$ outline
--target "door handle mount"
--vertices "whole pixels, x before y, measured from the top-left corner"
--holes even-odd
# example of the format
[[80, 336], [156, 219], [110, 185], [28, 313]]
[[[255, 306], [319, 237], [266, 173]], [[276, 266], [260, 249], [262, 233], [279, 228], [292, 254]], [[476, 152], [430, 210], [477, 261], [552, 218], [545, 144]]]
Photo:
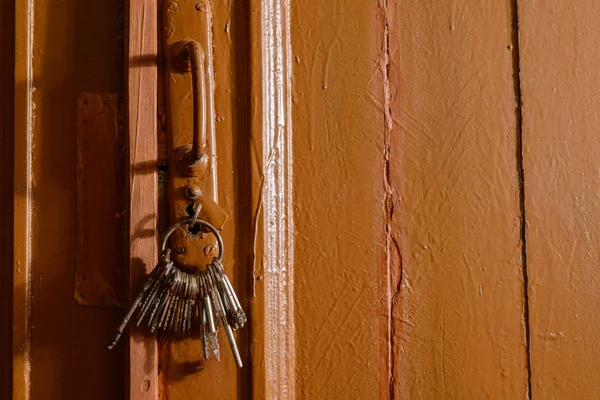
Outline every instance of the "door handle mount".
[[193, 121], [192, 144], [184, 145], [177, 148], [175, 156], [177, 168], [182, 175], [201, 179], [206, 175], [209, 165], [209, 157], [206, 152], [207, 140], [207, 96], [205, 62], [205, 55], [201, 45], [197, 41], [190, 39], [184, 39], [174, 44], [172, 48], [173, 65], [182, 73], [191, 73], [192, 91], [192, 111]]

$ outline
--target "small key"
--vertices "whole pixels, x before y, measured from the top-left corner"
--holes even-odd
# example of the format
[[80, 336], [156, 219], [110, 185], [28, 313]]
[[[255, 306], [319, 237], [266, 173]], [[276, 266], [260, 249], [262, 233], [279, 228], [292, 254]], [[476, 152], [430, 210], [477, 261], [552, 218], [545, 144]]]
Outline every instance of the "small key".
[[147, 306], [152, 294], [157, 286], [160, 282], [167, 266], [169, 262], [164, 260], [160, 260], [162, 261], [157, 265], [157, 273], [152, 281], [151, 285], [149, 289], [146, 293], [139, 308], [140, 309], [139, 313], [141, 313]]
[[148, 311], [152, 309], [155, 304], [155, 301], [159, 293], [163, 288], [166, 280], [169, 276], [172, 270], [173, 264], [172, 262], [169, 262], [162, 272], [155, 281], [154, 286], [148, 296], [148, 300], [146, 302], [144, 307], [142, 308], [138, 317], [137, 326], [139, 326], [144, 318]]
[[[208, 325], [208, 340], [209, 338], [211, 352], [214, 357], [218, 359], [219, 357], [219, 348], [217, 339], [216, 334], [216, 328], [213, 311], [211, 303], [212, 302], [210, 294], [207, 292], [203, 300], [206, 312], [206, 316]], [[206, 282], [206, 277], [207, 276], [203, 275], [207, 289], [209, 286]]]
[[191, 295], [191, 285], [189, 277], [189, 274], [185, 274], [185, 294], [183, 303], [183, 307], [181, 328], [180, 332], [183, 333], [187, 332], [188, 321], [190, 317], [189, 312], [189, 303]]
[[247, 320], [246, 316], [236, 295], [232, 285], [224, 271], [223, 265], [218, 260], [214, 260], [221, 275], [221, 279], [224, 285], [224, 288], [231, 303], [233, 316], [239, 326], [239, 327], [243, 327]]
[[163, 314], [165, 308], [168, 304], [168, 300], [170, 299], [170, 289], [172, 285], [173, 281], [173, 275], [172, 273], [166, 282], [163, 287], [163, 291], [161, 295], [161, 299], [159, 304], [155, 311], [151, 314], [149, 318], [148, 325], [151, 329], [151, 332], [154, 332], [159, 322], [160, 318]]
[[178, 288], [175, 299], [172, 315], [169, 322], [168, 328], [171, 332], [175, 332], [176, 324], [180, 309], [180, 305], [181, 297], [183, 293], [183, 273], [180, 272], [179, 275], [180, 276], [179, 281]]
[[203, 354], [205, 361], [208, 361], [210, 357], [210, 352], [208, 340], [208, 329], [207, 324], [206, 309], [204, 306], [202, 301], [199, 301], [198, 304], [199, 308], [201, 311], [201, 332], [202, 338]]
[[122, 335], [127, 324], [131, 318], [133, 314], [139, 306], [145, 294], [150, 287], [157, 273], [157, 267], [149, 275], [133, 303], [128, 312], [117, 329], [117, 332], [113, 340], [107, 347], [110, 351], [114, 347], [119, 340]]
[[159, 319], [158, 328], [165, 330], [167, 316], [173, 300], [175, 291], [177, 286], [177, 282], [175, 278], [175, 276], [173, 276], [173, 281], [169, 289], [168, 295], [167, 297], [167, 301], [161, 315]]
[[172, 299], [167, 314], [164, 326], [164, 330], [171, 330], [175, 316], [176, 308], [178, 300], [181, 287], [181, 274], [178, 272], [176, 276], [176, 284]]
[[[223, 313], [221, 316], [223, 325], [225, 329], [231, 350], [237, 365], [240, 368], [242, 368], [242, 363], [238, 348], [233, 335], [231, 327], [229, 325], [225, 315]], [[217, 296], [218, 303], [221, 303], [221, 298]]]
[[191, 294], [189, 305], [189, 309], [190, 317], [188, 327], [188, 329], [186, 333], [191, 334], [192, 330], [199, 326], [197, 325], [196, 304], [196, 300], [198, 297], [198, 292], [197, 281], [194, 276], [190, 276]]

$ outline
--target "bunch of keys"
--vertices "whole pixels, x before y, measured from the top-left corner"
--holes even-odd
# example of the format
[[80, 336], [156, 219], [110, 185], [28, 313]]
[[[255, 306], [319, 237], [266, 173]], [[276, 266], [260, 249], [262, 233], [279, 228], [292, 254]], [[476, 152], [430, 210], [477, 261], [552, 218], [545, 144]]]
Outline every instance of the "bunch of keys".
[[[208, 222], [197, 219], [198, 211], [194, 217], [174, 224], [165, 234], [161, 244], [162, 258], [150, 274], [118, 329], [115, 338], [107, 349], [111, 349], [116, 345], [129, 321], [137, 309], [136, 323], [138, 327], [145, 321], [152, 332], [158, 329], [179, 334], [190, 334], [194, 331], [199, 332], [202, 340], [204, 358], [206, 362], [211, 356], [220, 359], [220, 352], [217, 337], [218, 328], [224, 327], [230, 347], [237, 365], [241, 368], [242, 364], [238, 349], [232, 331], [243, 327], [246, 321], [245, 314], [221, 263], [223, 255], [223, 242], [218, 230]], [[219, 253], [205, 269], [192, 274], [180, 270], [170, 258], [170, 251], [167, 247], [169, 237], [177, 229], [184, 226], [192, 227], [198, 224], [206, 228], [217, 238]]]

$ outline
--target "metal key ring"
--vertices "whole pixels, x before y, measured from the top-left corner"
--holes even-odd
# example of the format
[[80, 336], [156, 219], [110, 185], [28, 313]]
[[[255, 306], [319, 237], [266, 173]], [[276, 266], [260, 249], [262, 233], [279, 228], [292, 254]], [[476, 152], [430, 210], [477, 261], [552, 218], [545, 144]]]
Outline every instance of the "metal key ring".
[[[181, 227], [192, 224], [193, 218], [189, 218], [176, 223], [169, 228], [164, 235], [161, 244], [161, 251], [164, 255], [167, 248], [167, 243], [170, 236], [175, 230]], [[223, 250], [224, 248], [222, 239], [218, 231], [214, 226], [207, 222], [202, 220], [197, 219], [196, 223], [207, 228], [216, 238], [218, 243], [219, 251], [218, 255], [215, 260], [221, 261], [223, 256]]]

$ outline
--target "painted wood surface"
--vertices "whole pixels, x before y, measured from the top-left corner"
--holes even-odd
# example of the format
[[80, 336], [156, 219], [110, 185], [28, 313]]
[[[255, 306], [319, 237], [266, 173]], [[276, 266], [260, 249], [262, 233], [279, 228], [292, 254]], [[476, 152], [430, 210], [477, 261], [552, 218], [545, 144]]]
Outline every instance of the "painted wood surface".
[[[126, 78], [126, 103], [128, 143], [129, 213], [128, 236], [129, 255], [127, 263], [129, 270], [129, 293], [130, 301], [134, 299], [147, 276], [158, 262], [158, 238], [156, 230], [158, 225], [157, 126], [157, 97], [158, 15], [157, 2], [142, 0], [131, 0], [127, 2]], [[128, 372], [125, 377], [129, 388], [127, 397], [131, 400], [157, 400], [159, 391], [158, 372], [158, 350], [156, 337], [130, 323], [128, 348]]]
[[[383, 0], [379, 2], [256, 0], [243, 7], [227, 2], [213, 2], [216, 126], [219, 151], [219, 202], [231, 216], [222, 232], [231, 252], [225, 266], [250, 314], [250, 327], [238, 333], [246, 366], [237, 371], [229, 359], [207, 365], [190, 362], [194, 346], [181, 342], [172, 347], [137, 329], [110, 353], [104, 348], [123, 314], [122, 310], [79, 306], [73, 297], [76, 243], [76, 101], [81, 92], [122, 92], [127, 96], [129, 169], [129, 256], [132, 294], [157, 260], [157, 130], [164, 139], [165, 100], [157, 117], [159, 1], [131, 0], [123, 11], [119, 0], [87, 3], [52, 0], [15, 1], [14, 82], [2, 76], [2, 87], [14, 85], [14, 122], [2, 114], [2, 159], [14, 169], [2, 172], [2, 189], [11, 186], [13, 198], [1, 197], [22, 224], [3, 226], [14, 252], [2, 258], [3, 277], [12, 276], [10, 298], [2, 291], [3, 321], [13, 321], [12, 331], [3, 330], [2, 343], [13, 342], [10, 351], [2, 353], [2, 366], [12, 364], [12, 374], [2, 373], [2, 396], [11, 384], [14, 399], [128, 398], [143, 399], [206, 397], [273, 399], [460, 399], [501, 398], [600, 399], [597, 293], [600, 280], [596, 214], [600, 155], [596, 143], [599, 73], [594, 69], [600, 42], [595, 33], [600, 7], [590, 0], [579, 2], [507, 0], [484, 5], [475, 0]], [[14, 158], [5, 158], [4, 143], [14, 146]]]
[[[30, 244], [29, 267], [23, 260], [15, 269], [15, 287], [22, 296], [19, 300], [15, 297], [14, 317], [28, 321], [29, 330], [25, 332], [29, 340], [29, 365], [22, 370], [15, 369], [15, 387], [27, 387], [15, 394], [27, 393], [31, 399], [96, 399], [119, 398], [123, 396], [123, 368], [124, 348], [109, 352], [105, 348], [121, 317], [121, 309], [80, 306], [73, 297], [77, 246], [76, 213], [76, 176], [77, 156], [76, 143], [77, 99], [82, 92], [119, 93], [123, 91], [123, 41], [122, 30], [123, 12], [116, 0], [86, 3], [51, 0], [18, 1], [16, 25], [18, 29], [15, 51], [19, 61], [15, 79], [15, 111], [19, 117], [19, 124], [15, 126], [15, 140], [19, 140], [22, 146], [29, 142], [15, 158], [21, 168], [29, 164], [29, 175], [25, 175], [25, 169], [20, 169], [22, 175], [15, 174], [15, 202], [29, 201], [29, 209], [16, 216], [22, 231], [21, 242], [15, 244], [15, 254], [25, 255]], [[17, 346], [23, 351], [28, 350], [19, 342]]]
[[[381, 62], [384, 56], [385, 9], [373, 2], [319, 0], [308, 2], [291, 2], [292, 131], [293, 174], [294, 261], [295, 373], [295, 399], [379, 399], [381, 346], [386, 346], [386, 340], [380, 334], [380, 305], [383, 300], [379, 278], [381, 263], [385, 263], [385, 177], [384, 173], [385, 131], [384, 76]], [[285, 141], [280, 148], [286, 149]]]
[[519, 146], [517, 123], [511, 1], [507, 0], [484, 4], [475, 0], [445, 2], [396, 0], [388, 3], [386, 18], [389, 44], [385, 51], [389, 95], [385, 103], [387, 138], [383, 161], [388, 169], [386, 176], [388, 233], [387, 237], [390, 307], [390, 397], [406, 399], [472, 399], [495, 398], [525, 399], [528, 388], [528, 370], [519, 194], [517, 154]]
[[600, 3], [593, 1], [568, 2], [519, 0], [519, 40], [523, 119], [523, 158], [525, 189], [525, 213], [527, 221], [527, 252], [529, 283], [531, 342], [532, 394], [533, 399], [600, 399], [600, 312], [597, 306], [600, 302], [600, 224], [597, 217], [600, 201], [600, 149], [598, 139], [600, 97], [597, 92], [600, 85], [598, 20], [600, 16]]

